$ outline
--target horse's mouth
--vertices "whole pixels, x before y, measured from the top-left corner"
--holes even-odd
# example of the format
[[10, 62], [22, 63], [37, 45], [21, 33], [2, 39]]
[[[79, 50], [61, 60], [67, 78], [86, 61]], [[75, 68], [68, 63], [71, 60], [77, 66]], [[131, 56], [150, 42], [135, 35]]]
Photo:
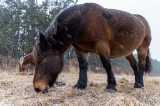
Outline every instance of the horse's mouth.
[[50, 86], [48, 87], [53, 87], [53, 83], [54, 84], [56, 80], [51, 79], [53, 80], [49, 81], [48, 85]]
[[54, 75], [53, 77], [52, 75], [52, 79], [48, 82], [50, 83], [48, 83], [49, 87], [53, 87], [53, 85], [56, 81], [58, 75]]
[[46, 88], [41, 92], [44, 93], [48, 93], [48, 87], [44, 87]]

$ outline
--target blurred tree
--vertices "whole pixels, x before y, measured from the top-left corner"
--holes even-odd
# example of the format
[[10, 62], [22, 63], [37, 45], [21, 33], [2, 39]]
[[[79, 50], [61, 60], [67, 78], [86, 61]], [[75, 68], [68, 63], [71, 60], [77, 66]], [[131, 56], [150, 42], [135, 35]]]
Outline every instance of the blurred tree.
[[152, 69], [154, 74], [156, 75], [160, 75], [160, 61], [159, 61], [155, 59], [156, 60], [152, 60], [152, 66], [153, 68]]
[[1, 0], [0, 3], [0, 50], [0, 55], [2, 56], [6, 56], [6, 58], [10, 59], [14, 58], [18, 59], [31, 52], [35, 41], [37, 38], [39, 34], [39, 32], [44, 32], [44, 31], [48, 26], [51, 22], [57, 13], [62, 9], [77, 2], [77, 0], [59, 0], [61, 1], [53, 0], [45, 0], [41, 3], [38, 3], [37, 0]]
[[[10, 60], [17, 59], [18, 59], [31, 52], [36, 39], [39, 35], [39, 32], [44, 32], [48, 26], [57, 14], [63, 9], [71, 5], [72, 5], [76, 4], [78, 0], [43, 0], [42, 3], [37, 2], [37, 0], [0, 0], [0, 64], [6, 67], [11, 67], [14, 63]], [[113, 68], [117, 67], [121, 69], [122, 71], [125, 70], [132, 70], [129, 63], [128, 62], [124, 57], [119, 58], [111, 59], [112, 65]], [[102, 68], [102, 65], [98, 55], [89, 52], [87, 56], [89, 64], [94, 72], [97, 72], [95, 67], [99, 67]], [[72, 47], [70, 47], [64, 54], [64, 60], [68, 67], [68, 63], [67, 60], [70, 59], [75, 59], [76, 57], [75, 53]], [[153, 60], [153, 72], [156, 74], [160, 74], [160, 62], [156, 60]], [[135, 55], [135, 56], [137, 60], [137, 56]], [[8, 65], [3, 65], [6, 64]]]

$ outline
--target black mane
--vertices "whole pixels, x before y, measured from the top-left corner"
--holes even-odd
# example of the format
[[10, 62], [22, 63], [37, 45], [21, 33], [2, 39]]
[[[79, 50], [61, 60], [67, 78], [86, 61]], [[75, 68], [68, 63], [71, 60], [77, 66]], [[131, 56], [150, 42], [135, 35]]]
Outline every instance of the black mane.
[[[65, 51], [62, 48], [63, 45], [65, 45], [65, 43], [70, 41], [74, 36], [80, 35], [80, 32], [81, 34], [83, 30], [82, 30], [84, 23], [82, 11], [80, 8], [81, 5], [75, 5], [70, 7], [69, 7], [60, 12], [54, 19], [50, 25], [49, 26], [44, 33], [44, 35], [47, 41], [51, 44], [53, 49], [61, 49], [61, 51]], [[52, 27], [54, 26], [56, 29], [56, 30]], [[72, 38], [69, 36], [72, 35], [73, 35]], [[53, 32], [56, 31], [56, 33]]]

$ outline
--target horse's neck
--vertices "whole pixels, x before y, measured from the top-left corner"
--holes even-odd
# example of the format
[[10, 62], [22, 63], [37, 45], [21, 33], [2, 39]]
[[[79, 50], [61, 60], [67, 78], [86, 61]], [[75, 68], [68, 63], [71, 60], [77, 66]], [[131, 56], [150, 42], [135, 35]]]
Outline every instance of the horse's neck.
[[24, 57], [22, 61], [23, 61], [23, 65], [26, 65], [32, 62], [34, 58], [33, 55], [34, 54], [28, 54], [28, 55]]
[[59, 56], [60, 54], [62, 56], [69, 47], [71, 45], [66, 45], [68, 46], [62, 46], [56, 50], [60, 51], [59, 52]]
[[29, 59], [25, 59], [25, 57], [22, 61], [22, 65], [24, 65], [24, 66], [30, 63], [30, 60]]
[[[73, 40], [72, 38], [67, 38], [67, 35], [61, 35], [61, 33], [59, 37], [54, 38], [57, 42], [57, 44], [53, 45], [53, 49], [54, 47], [55, 45], [55, 48], [60, 52], [58, 53], [62, 54], [68, 49], [71, 44], [72, 44]], [[70, 34], [70, 36], [71, 36], [71, 35]]]

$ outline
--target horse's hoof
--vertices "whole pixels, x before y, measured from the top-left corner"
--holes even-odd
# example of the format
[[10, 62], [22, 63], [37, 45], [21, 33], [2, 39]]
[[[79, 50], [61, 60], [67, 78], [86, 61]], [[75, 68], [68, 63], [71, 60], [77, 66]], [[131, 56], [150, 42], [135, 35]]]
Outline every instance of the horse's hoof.
[[80, 89], [82, 90], [86, 88], [87, 87], [77, 84], [72, 87], [74, 90], [75, 88]]
[[116, 86], [111, 84], [109, 85], [107, 85], [106, 89], [108, 90], [112, 90], [117, 91]]
[[61, 81], [56, 81], [56, 85], [59, 86], [66, 86], [66, 83], [65, 83]]
[[116, 92], [116, 90], [110, 89], [106, 89], [105, 92], [114, 93]]
[[134, 88], [140, 88], [145, 87], [143, 85], [139, 83], [135, 83], [134, 86]]

